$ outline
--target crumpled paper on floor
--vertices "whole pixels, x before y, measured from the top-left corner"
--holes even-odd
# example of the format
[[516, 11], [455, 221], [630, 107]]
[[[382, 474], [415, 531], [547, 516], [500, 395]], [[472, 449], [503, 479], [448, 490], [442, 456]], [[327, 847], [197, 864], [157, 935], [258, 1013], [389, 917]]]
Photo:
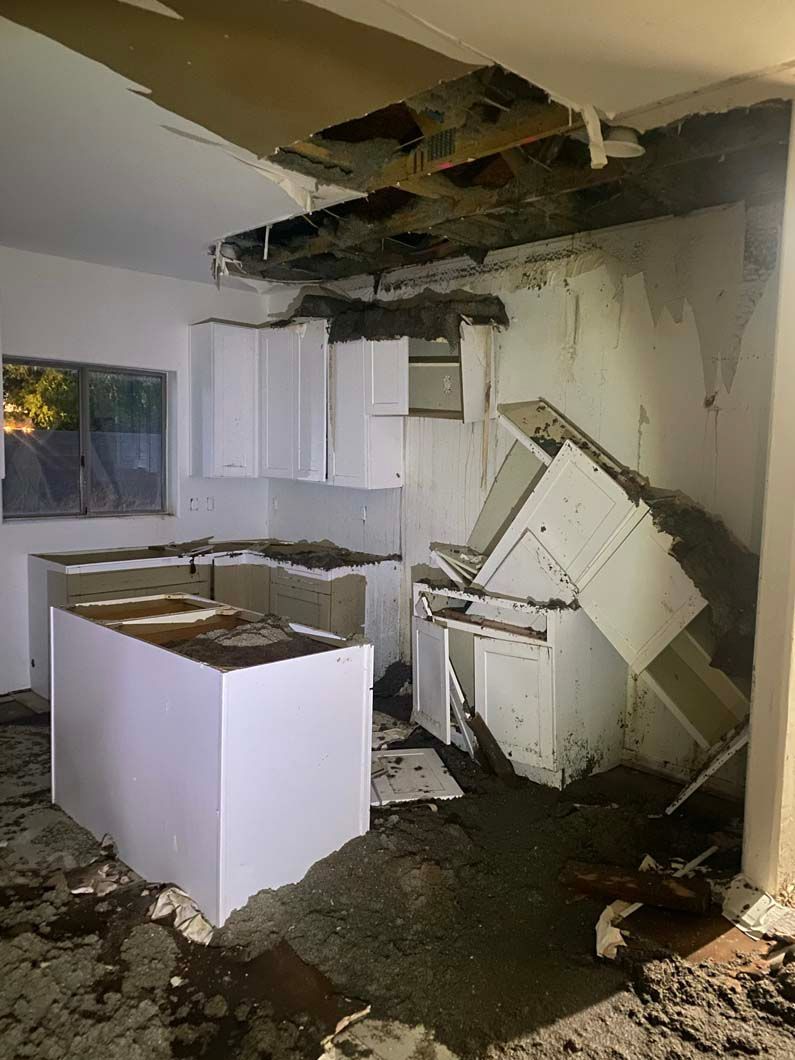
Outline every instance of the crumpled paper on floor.
[[740, 874], [732, 879], [724, 893], [723, 906], [723, 916], [750, 937], [757, 940], [767, 937], [789, 942], [795, 941], [795, 908], [780, 903], [770, 895], [754, 886], [744, 875]]
[[207, 945], [212, 938], [213, 928], [203, 915], [195, 902], [186, 892], [172, 885], [163, 889], [148, 910], [149, 917], [154, 920], [162, 919], [174, 914], [173, 926], [188, 939], [201, 945]]

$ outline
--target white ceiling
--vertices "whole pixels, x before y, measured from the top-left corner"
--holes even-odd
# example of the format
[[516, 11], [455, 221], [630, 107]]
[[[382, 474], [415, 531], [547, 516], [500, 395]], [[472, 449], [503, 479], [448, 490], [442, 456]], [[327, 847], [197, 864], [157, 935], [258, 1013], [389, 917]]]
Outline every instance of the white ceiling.
[[[663, 123], [700, 109], [723, 109], [729, 106], [792, 94], [795, 77], [795, 2], [785, 0], [667, 0], [651, 4], [646, 0], [490, 0], [486, 5], [455, 0], [311, 0], [316, 6], [401, 34], [462, 60], [499, 62], [561, 99], [594, 106], [608, 116], [633, 114], [639, 128]], [[672, 105], [644, 115], [658, 101], [672, 101]]]
[[38, 34], [0, 19], [0, 138], [4, 160], [0, 170], [0, 244], [190, 279], [209, 280], [206, 246], [212, 239], [294, 211], [290, 197], [256, 171], [223, 150], [168, 132], [164, 124], [208, 138], [207, 131], [179, 118], [128, 89], [132, 84], [117, 74]]

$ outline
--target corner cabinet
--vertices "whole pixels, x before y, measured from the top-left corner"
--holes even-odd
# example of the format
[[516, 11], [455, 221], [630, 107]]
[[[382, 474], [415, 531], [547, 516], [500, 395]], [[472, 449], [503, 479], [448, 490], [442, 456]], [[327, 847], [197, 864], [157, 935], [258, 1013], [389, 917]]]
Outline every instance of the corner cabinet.
[[257, 387], [258, 373], [258, 354], [257, 331], [250, 327], [215, 321], [207, 321], [192, 326], [190, 338], [191, 414], [191, 472], [193, 476], [205, 478], [226, 477], [256, 477], [258, 473], [257, 435], [258, 415]]
[[[404, 421], [402, 413], [384, 414], [387, 408], [403, 409], [407, 393], [401, 372], [396, 370], [396, 357], [386, 356], [382, 361], [378, 356], [381, 346], [388, 346], [387, 354], [399, 353], [392, 343], [374, 343], [364, 339], [332, 344], [330, 358], [331, 391], [329, 414], [330, 453], [329, 478], [333, 485], [362, 489], [381, 489], [402, 487], [404, 474]], [[377, 410], [371, 415], [367, 409]]]

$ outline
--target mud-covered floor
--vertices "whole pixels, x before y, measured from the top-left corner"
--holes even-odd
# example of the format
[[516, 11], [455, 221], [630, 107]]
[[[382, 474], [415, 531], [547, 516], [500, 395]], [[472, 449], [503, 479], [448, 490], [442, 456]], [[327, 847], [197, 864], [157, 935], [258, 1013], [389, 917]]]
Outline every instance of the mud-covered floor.
[[[726, 824], [717, 804], [703, 798], [673, 820], [649, 818], [667, 802], [671, 788], [635, 773], [594, 778], [559, 793], [529, 785], [507, 790], [452, 749], [442, 753], [466, 794], [463, 799], [374, 812], [371, 832], [315, 866], [300, 884], [254, 896], [205, 949], [145, 916], [154, 888], [140, 880], [101, 897], [70, 894], [68, 883], [77, 867], [102, 855], [97, 843], [49, 803], [49, 744], [47, 718], [20, 715], [0, 726], [0, 1058], [135, 1060], [173, 1057], [315, 1059], [325, 1027], [300, 1007], [306, 982], [296, 985], [294, 952], [348, 996], [370, 1002], [371, 1016], [335, 1039], [336, 1059], [373, 1057], [433, 1060], [456, 1056], [676, 1060], [714, 1056], [795, 1057], [795, 978], [788, 967], [777, 977], [713, 965], [694, 966], [648, 948], [614, 966], [593, 957], [594, 925], [602, 905], [564, 892], [556, 878], [567, 857], [636, 865], [647, 852], [659, 860], [696, 855], [709, 844], [708, 835]], [[400, 712], [404, 701], [377, 704]]]

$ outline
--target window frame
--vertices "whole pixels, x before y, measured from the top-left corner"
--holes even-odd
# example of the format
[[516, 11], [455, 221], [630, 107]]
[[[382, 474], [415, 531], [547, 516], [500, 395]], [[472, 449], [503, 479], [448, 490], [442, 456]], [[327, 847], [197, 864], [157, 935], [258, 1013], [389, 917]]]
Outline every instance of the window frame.
[[[162, 370], [53, 359], [6, 355], [0, 361], [0, 397], [5, 393], [2, 384], [2, 372], [6, 364], [28, 365], [35, 368], [52, 368], [76, 371], [78, 379], [78, 426], [80, 457], [79, 492], [81, 511], [76, 513], [44, 513], [10, 514], [2, 510], [2, 522], [21, 522], [25, 521], [124, 518], [139, 516], [166, 516], [171, 514], [169, 465], [170, 425], [168, 417], [169, 403], [169, 373]], [[138, 509], [126, 511], [91, 511], [87, 504], [89, 493], [91, 453], [90, 440], [88, 375], [90, 371], [138, 376], [158, 377], [161, 382], [161, 458], [162, 506], [154, 509]], [[5, 465], [5, 434], [3, 434], [3, 457], [0, 466], [9, 471]], [[4, 410], [0, 406], [0, 422]]]

